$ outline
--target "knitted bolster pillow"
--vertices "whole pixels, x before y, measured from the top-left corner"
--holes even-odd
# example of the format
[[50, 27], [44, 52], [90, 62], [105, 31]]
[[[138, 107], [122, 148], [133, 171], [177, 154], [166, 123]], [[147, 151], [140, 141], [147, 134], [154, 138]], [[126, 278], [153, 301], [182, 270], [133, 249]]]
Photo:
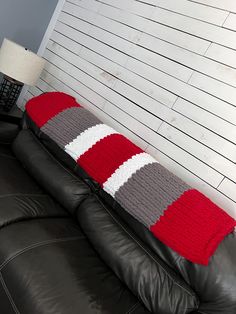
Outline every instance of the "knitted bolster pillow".
[[148, 228], [161, 241], [187, 259], [193, 262], [206, 265], [222, 239], [233, 230], [236, 224], [235, 220], [200, 192], [189, 186], [158, 163], [155, 159], [110, 127], [104, 124], [92, 114], [77, 103], [74, 98], [64, 93], [52, 92], [35, 97], [26, 104], [26, 111], [30, 117], [42, 131], [54, 141], [65, 151], [109, 194], [129, 213]]

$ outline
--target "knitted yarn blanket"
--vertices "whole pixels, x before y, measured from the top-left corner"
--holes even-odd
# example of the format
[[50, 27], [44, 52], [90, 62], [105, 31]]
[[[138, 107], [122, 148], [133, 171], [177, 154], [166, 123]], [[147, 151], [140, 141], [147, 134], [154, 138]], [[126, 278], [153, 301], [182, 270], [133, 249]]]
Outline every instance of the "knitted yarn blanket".
[[42, 131], [55, 142], [77, 162], [87, 173], [91, 177], [128, 212], [151, 231], [155, 237], [190, 261], [201, 264], [206, 265], [223, 238], [234, 230], [236, 221], [199, 191], [192, 188], [161, 165], [156, 160], [114, 129], [104, 124], [91, 113], [79, 105], [73, 97], [63, 93], [51, 92], [32, 98], [26, 105], [27, 114]]

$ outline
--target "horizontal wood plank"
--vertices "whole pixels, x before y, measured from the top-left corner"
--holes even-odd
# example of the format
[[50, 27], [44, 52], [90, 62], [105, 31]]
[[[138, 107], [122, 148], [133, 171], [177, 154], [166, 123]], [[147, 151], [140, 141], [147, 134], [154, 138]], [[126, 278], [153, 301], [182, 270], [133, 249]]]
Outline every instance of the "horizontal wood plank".
[[[150, 18], [157, 23], [163, 24], [165, 25], [184, 32], [192, 34], [203, 39], [211, 41], [232, 48], [236, 49], [236, 33], [225, 29], [215, 25], [198, 20], [192, 19], [192, 18], [159, 8], [160, 7], [151, 8], [140, 2], [132, 0], [121, 1], [111, 0], [105, 0], [101, 1], [110, 5], [123, 10], [128, 11], [134, 14], [142, 16], [146, 18]], [[152, 11], [152, 13], [149, 12]]]
[[200, 20], [217, 25], [222, 26], [228, 15], [228, 12], [217, 9], [212, 7], [206, 6], [203, 11], [201, 4], [200, 6], [199, 4], [192, 2], [190, 2], [186, 0], [157, 0], [155, 5], [161, 8], [169, 10], [173, 12], [188, 16], [189, 17]]
[[236, 14], [232, 13], [230, 13], [225, 21], [223, 25], [224, 28], [227, 28], [235, 31], [236, 29]]
[[212, 59], [216, 61], [227, 65], [235, 69], [236, 67], [236, 51], [216, 44], [211, 44], [205, 55], [207, 57]]
[[[101, 3], [97, 13], [110, 19], [117, 21], [122, 25], [126, 25], [132, 28], [132, 29], [136, 29], [142, 32], [148, 33], [156, 37], [179, 46], [190, 50], [203, 55], [211, 42], [205, 40], [180, 31], [161, 24], [156, 23], [141, 16], [136, 15], [131, 13], [127, 11], [122, 11], [115, 7]], [[88, 6], [82, 0], [78, 6], [88, 9]], [[94, 11], [92, 3], [90, 9], [90, 10]], [[95, 0], [90, 0], [95, 2]]]
[[[225, 109], [226, 108], [222, 109], [221, 116], [216, 116], [208, 112], [203, 110], [197, 106], [180, 98], [174, 103], [173, 109], [185, 116], [220, 135], [226, 139], [232, 141], [236, 145], [236, 125], [228, 122], [223, 119], [226, 114]], [[227, 113], [236, 115], [236, 108], [231, 106], [230, 109], [233, 109]]]
[[[223, 0], [225, 1], [219, 0], [188, 0], [192, 2], [204, 4], [204, 5], [209, 6], [216, 8], [218, 8], [226, 11], [235, 12], [236, 14], [236, 4], [234, 0]], [[204, 7], [203, 10], [205, 9]]]
[[236, 201], [236, 196], [235, 192], [236, 188], [236, 183], [226, 178], [225, 178], [221, 184], [220, 185], [218, 189], [225, 195], [232, 199], [232, 200]]
[[236, 106], [236, 88], [228, 85], [213, 78], [211, 78], [205, 75], [200, 74], [195, 72], [189, 81], [190, 84], [216, 97], [233, 105]]

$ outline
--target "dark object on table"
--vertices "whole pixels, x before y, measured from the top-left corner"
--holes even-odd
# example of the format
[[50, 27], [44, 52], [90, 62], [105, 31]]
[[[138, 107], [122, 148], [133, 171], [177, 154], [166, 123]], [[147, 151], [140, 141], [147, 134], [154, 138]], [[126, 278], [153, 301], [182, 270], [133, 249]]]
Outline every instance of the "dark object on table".
[[4, 75], [2, 80], [0, 92], [0, 106], [4, 111], [9, 112], [16, 103], [21, 91], [24, 84], [5, 75]]

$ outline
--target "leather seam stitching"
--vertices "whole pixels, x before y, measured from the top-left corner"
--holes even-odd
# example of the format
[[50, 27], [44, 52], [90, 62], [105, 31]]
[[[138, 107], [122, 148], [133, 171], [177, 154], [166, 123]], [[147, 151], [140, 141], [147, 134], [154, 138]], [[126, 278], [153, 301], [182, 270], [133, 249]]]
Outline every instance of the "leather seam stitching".
[[61, 238], [52, 240], [48, 240], [37, 243], [26, 247], [12, 256], [0, 265], [0, 273], [6, 265], [17, 257], [35, 248], [48, 245], [55, 243], [59, 243], [73, 241], [80, 239], [84, 239], [84, 236], [76, 236], [78, 237], [73, 237], [65, 239], [66, 238]]
[[2, 286], [6, 294], [11, 305], [13, 309], [16, 314], [20, 314], [19, 310], [17, 308], [15, 302], [14, 302], [9, 290], [6, 284], [1, 272], [0, 273], [0, 280], [2, 284]]
[[99, 199], [97, 196], [97, 198], [99, 201], [99, 202], [103, 207], [106, 211], [127, 234], [132, 238], [137, 245], [141, 247], [144, 251], [166, 274], [174, 283], [182, 289], [189, 295], [192, 297], [196, 298], [197, 302], [199, 300], [195, 294], [191, 294], [191, 292], [190, 292], [180, 284], [175, 281], [164, 267], [160, 264], [158, 260], [154, 259], [156, 258], [150, 254], [137, 239], [136, 240], [125, 227], [125, 226], [122, 225], [112, 214], [105, 206], [102, 202], [101, 203]]

